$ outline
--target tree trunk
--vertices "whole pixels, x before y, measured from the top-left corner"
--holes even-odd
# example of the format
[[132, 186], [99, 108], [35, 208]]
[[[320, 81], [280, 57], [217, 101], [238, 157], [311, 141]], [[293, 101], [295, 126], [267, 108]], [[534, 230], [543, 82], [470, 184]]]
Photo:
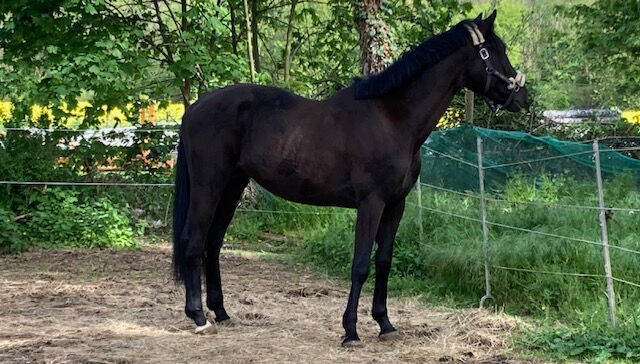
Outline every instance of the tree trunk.
[[393, 56], [393, 47], [390, 40], [389, 33], [389, 27], [384, 20], [381, 9], [381, 0], [353, 0], [356, 24], [360, 35], [361, 57], [361, 71], [364, 76], [380, 72], [384, 69], [392, 62]]
[[228, 0], [229, 12], [230, 12], [231, 38], [231, 42], [233, 53], [238, 56], [238, 36], [237, 32], [236, 23], [235, 9], [232, 0]]
[[285, 48], [284, 61], [284, 84], [289, 85], [290, 76], [291, 60], [291, 50], [293, 27], [293, 23], [297, 6], [298, 0], [291, 0], [291, 6], [288, 20], [288, 24], [287, 28]]
[[185, 31], [187, 27], [187, 18], [186, 14], [188, 10], [187, 4], [187, 0], [182, 0], [181, 3], [181, 20], [182, 30]]
[[252, 36], [253, 57], [254, 61], [255, 69], [258, 74], [261, 70], [258, 36], [259, 36], [258, 29], [259, 17], [258, 4], [258, 0], [251, 0], [251, 16], [252, 20], [251, 24]]
[[251, 18], [248, 4], [247, 0], [243, 0], [245, 18], [247, 37], [247, 49], [249, 61], [250, 69], [250, 81], [255, 83], [255, 64], [253, 56], [252, 38], [251, 23]]
[[181, 94], [183, 99], [183, 103], [186, 109], [190, 104], [191, 94], [191, 80], [187, 78], [188, 79], [184, 79], [183, 83], [180, 87]]

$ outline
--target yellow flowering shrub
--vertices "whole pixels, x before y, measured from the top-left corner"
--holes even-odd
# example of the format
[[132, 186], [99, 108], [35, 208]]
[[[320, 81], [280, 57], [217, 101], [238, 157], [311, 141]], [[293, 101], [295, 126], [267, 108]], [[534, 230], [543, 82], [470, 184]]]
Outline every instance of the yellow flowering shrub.
[[13, 107], [11, 103], [7, 101], [0, 101], [0, 121], [6, 121], [10, 118], [12, 113]]
[[[167, 107], [158, 108], [154, 103], [140, 111], [139, 121], [160, 122], [180, 122], [185, 110], [183, 103], [169, 103]], [[97, 118], [101, 124], [112, 124], [117, 121], [122, 125], [127, 119], [125, 114], [120, 108], [114, 108], [108, 109], [106, 105], [101, 107], [105, 113]], [[80, 101], [74, 110], [69, 110], [65, 104], [61, 105], [61, 110], [71, 115], [69, 119], [69, 124], [74, 124], [79, 122], [85, 115], [84, 109], [92, 106], [90, 102], [86, 101]], [[52, 120], [54, 116], [51, 107], [37, 104], [32, 106], [30, 118], [35, 121], [44, 117], [49, 120]], [[10, 101], [0, 101], [0, 122], [4, 122], [9, 120], [12, 114], [13, 106]], [[126, 108], [131, 108], [134, 106], [130, 104]]]
[[628, 122], [636, 124], [640, 124], [640, 110], [628, 110], [622, 112], [622, 118], [627, 120]]
[[31, 120], [38, 120], [44, 118], [48, 119], [49, 120], [53, 119], [53, 114], [51, 108], [46, 106], [38, 105], [36, 104], [31, 107], [31, 114], [30, 116]]
[[448, 108], [444, 115], [443, 115], [438, 123], [438, 126], [443, 129], [451, 128], [456, 127], [460, 125], [460, 121], [463, 117], [463, 112], [459, 110]]
[[168, 121], [177, 122], [181, 120], [185, 110], [184, 104], [180, 103], [171, 103], [165, 108], [161, 108], [156, 111], [155, 116], [155, 120], [160, 121]]

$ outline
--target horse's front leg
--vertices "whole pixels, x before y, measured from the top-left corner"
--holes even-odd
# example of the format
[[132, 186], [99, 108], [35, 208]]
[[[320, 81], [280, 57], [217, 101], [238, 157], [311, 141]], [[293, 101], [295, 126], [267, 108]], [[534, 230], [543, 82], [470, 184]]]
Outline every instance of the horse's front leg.
[[384, 207], [384, 203], [378, 196], [370, 195], [358, 205], [358, 212], [355, 233], [355, 247], [354, 256], [352, 264], [351, 279], [352, 283], [347, 306], [343, 316], [343, 326], [345, 330], [345, 337], [342, 344], [344, 346], [361, 346], [362, 344], [356, 330], [358, 303], [362, 287], [367, 278], [369, 270], [369, 261], [374, 240], [382, 214]]
[[380, 339], [386, 340], [398, 337], [398, 333], [389, 320], [387, 310], [387, 301], [388, 279], [391, 268], [393, 245], [400, 221], [404, 211], [405, 203], [404, 198], [402, 200], [392, 205], [387, 205], [384, 210], [380, 223], [376, 238], [378, 246], [376, 253], [376, 276], [373, 300], [372, 315], [380, 327]]

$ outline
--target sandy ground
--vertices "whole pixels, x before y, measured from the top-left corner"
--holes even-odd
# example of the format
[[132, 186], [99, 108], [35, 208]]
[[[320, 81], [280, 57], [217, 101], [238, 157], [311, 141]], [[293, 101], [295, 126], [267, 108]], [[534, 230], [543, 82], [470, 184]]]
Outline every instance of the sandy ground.
[[507, 344], [510, 334], [522, 324], [515, 319], [478, 310], [451, 310], [426, 307], [414, 298], [389, 299], [390, 318], [403, 333], [402, 339], [392, 342], [382, 342], [377, 339], [378, 327], [368, 313], [372, 298], [367, 294], [361, 300], [359, 330], [365, 348], [345, 349], [340, 347], [341, 317], [346, 301], [347, 287], [319, 276], [306, 269], [278, 262], [247, 251], [225, 250], [222, 261], [223, 281], [227, 309], [234, 323], [230, 326], [219, 326], [217, 334], [195, 335], [191, 333], [193, 326], [183, 315], [183, 290], [173, 284], [169, 275], [170, 245], [146, 246], [138, 251], [92, 250], [44, 250], [16, 256], [0, 256], [0, 362], [5, 363], [147, 363], [203, 362], [218, 363], [280, 362], [352, 362], [385, 363], [389, 362], [514, 363], [533, 362], [512, 352]]

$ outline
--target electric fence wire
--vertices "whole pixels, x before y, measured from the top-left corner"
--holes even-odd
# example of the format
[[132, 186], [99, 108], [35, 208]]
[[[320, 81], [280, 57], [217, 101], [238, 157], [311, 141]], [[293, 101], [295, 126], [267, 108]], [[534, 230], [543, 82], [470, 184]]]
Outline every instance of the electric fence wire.
[[601, 274], [579, 273], [569, 272], [565, 272], [547, 271], [531, 269], [510, 267], [503, 266], [497, 265], [491, 265], [492, 268], [496, 269], [514, 271], [532, 273], [546, 274], [553, 275], [572, 276], [581, 277], [602, 278], [606, 278], [606, 276]]
[[[577, 209], [600, 210], [600, 207], [596, 206], [582, 205], [560, 204], [529, 201], [512, 201], [488, 197], [485, 197], [486, 200], [494, 202], [516, 204], [521, 204], [545, 207], [556, 208]], [[481, 199], [480, 195], [458, 191], [420, 182], [420, 185], [433, 189], [476, 199]], [[605, 207], [606, 210], [628, 212], [640, 212], [640, 209], [636, 208]]]
[[454, 156], [438, 151], [424, 145], [422, 147], [427, 150], [431, 152], [446, 158], [451, 159], [460, 163], [471, 166], [478, 169], [478, 165], [464, 160]]
[[[523, 232], [545, 236], [569, 241], [582, 243], [591, 245], [602, 246], [602, 243], [590, 240], [571, 237], [528, 229], [499, 223], [495, 222], [487, 221], [488, 226], [489, 225], [500, 227]], [[425, 210], [436, 213], [450, 216], [481, 223], [483, 220], [445, 211], [417, 205], [412, 203], [407, 203], [410, 205]], [[640, 251], [615, 245], [609, 245], [609, 248], [640, 255]]]
[[[545, 271], [532, 269], [522, 268], [509, 267], [497, 265], [491, 265], [492, 268], [496, 269], [521, 272], [541, 274], [555, 275], [566, 276], [583, 277], [590, 278], [607, 278], [607, 276], [601, 274], [581, 273], [567, 272]], [[632, 286], [633, 287], [640, 288], [640, 284], [626, 280], [614, 277], [611, 278], [617, 282]]]

